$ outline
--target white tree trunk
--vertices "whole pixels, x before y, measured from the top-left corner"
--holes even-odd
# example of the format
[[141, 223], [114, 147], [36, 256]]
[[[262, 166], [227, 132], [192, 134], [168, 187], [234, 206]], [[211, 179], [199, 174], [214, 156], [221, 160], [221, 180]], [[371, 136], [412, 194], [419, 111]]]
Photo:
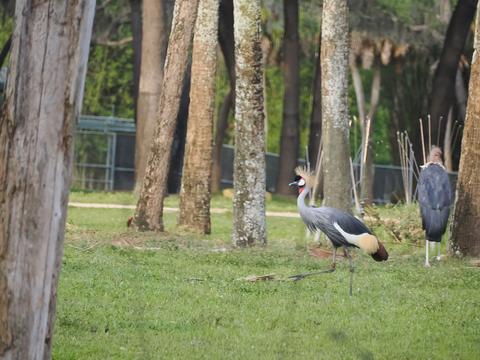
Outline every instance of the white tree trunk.
[[261, 9], [259, 0], [234, 0], [234, 24], [236, 75], [235, 126], [234, 194], [234, 220], [232, 237], [234, 245], [243, 247], [253, 245], [257, 243], [266, 244], [265, 198], [266, 183], [265, 164], [265, 150], [263, 80], [263, 69], [260, 24], [260, 13]]
[[324, 205], [340, 208], [351, 212], [351, 201], [350, 160], [349, 131], [348, 94], [347, 88], [348, 82], [348, 54], [349, 50], [348, 35], [348, 8], [346, 0], [324, 0], [323, 5], [322, 30], [321, 64], [322, 74], [322, 119], [324, 158]]
[[14, 33], [5, 102], [0, 119], [0, 257], [0, 359], [41, 359], [50, 357], [53, 323], [56, 299], [56, 290], [63, 249], [64, 231], [73, 158], [73, 129], [81, 106], [91, 32], [95, 8], [95, 0], [62, 1], [52, 0], [40, 2], [17, 0], [16, 4]]

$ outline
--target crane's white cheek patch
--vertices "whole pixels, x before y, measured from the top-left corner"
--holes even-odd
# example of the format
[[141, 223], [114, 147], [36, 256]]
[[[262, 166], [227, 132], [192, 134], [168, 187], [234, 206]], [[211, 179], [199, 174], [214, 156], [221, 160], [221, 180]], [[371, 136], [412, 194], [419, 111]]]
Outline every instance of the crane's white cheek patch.
[[347, 241], [347, 242], [360, 248], [369, 254], [373, 254], [377, 252], [379, 247], [376, 237], [370, 234], [366, 233], [355, 235], [357, 234], [350, 234], [343, 230], [337, 222], [334, 222], [334, 226]]

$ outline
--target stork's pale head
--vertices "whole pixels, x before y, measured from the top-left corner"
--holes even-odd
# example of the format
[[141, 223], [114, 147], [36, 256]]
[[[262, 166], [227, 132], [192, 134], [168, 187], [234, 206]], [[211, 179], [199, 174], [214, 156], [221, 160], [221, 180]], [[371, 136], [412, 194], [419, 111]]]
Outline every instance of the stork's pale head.
[[298, 175], [297, 175], [294, 180], [296, 181], [290, 183], [289, 186], [297, 186], [299, 194], [303, 191], [306, 185], [306, 180], [302, 177]]

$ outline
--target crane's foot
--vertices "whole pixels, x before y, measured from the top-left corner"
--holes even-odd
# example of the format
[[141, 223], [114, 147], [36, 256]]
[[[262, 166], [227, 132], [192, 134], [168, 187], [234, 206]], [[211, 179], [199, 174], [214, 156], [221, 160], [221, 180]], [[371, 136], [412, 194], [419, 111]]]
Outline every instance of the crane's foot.
[[335, 266], [332, 266], [334, 267], [328, 269], [316, 272], [312, 272], [299, 274], [295, 275], [289, 276], [289, 280], [290, 279], [295, 282], [303, 279], [308, 276], [314, 275], [327, 273], [331, 273], [335, 271]]
[[424, 265], [426, 267], [431, 267], [430, 263], [427, 261], [426, 261]]

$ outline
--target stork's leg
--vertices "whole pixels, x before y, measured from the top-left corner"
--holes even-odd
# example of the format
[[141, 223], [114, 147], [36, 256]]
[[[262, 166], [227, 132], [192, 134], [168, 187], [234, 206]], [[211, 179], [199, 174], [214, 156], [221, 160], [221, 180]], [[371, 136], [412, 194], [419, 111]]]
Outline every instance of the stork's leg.
[[439, 242], [437, 242], [437, 261], [440, 261], [441, 259], [441, 243]]
[[353, 278], [354, 269], [352, 257], [345, 246], [344, 250], [347, 257], [349, 261], [350, 277], [349, 291], [349, 295], [352, 296]]
[[426, 267], [430, 267], [428, 252], [429, 242], [428, 240], [425, 240], [425, 247], [426, 251], [425, 264], [424, 266]]

